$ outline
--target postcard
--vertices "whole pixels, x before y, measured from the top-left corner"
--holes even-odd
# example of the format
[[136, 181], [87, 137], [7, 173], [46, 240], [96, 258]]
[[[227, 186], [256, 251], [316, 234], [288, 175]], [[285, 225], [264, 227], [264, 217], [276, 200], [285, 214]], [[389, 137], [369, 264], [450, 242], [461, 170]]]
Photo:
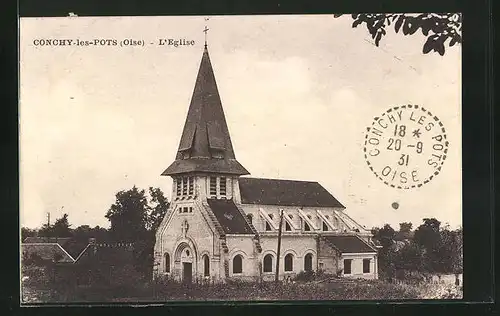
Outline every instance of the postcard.
[[461, 14], [413, 14], [86, 17], [75, 14], [54, 18], [20, 18], [20, 129], [21, 303], [223, 301], [462, 299], [462, 277]]

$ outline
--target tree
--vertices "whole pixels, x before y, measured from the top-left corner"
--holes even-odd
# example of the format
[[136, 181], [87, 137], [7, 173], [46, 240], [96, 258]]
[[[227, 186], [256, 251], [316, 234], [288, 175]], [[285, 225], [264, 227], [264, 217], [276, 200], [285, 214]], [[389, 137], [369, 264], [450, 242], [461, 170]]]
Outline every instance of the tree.
[[403, 222], [399, 224], [400, 227], [398, 232], [397, 235], [397, 239], [400, 240], [410, 239], [411, 238], [412, 224], [411, 222]]
[[375, 238], [379, 241], [383, 248], [389, 248], [394, 243], [394, 239], [396, 235], [396, 233], [392, 227], [388, 224], [385, 224], [382, 228], [376, 231], [376, 234], [374, 234], [374, 238]]
[[154, 260], [154, 253], [155, 233], [169, 208], [169, 203], [160, 188], [149, 187], [149, 202], [144, 190], [139, 190], [135, 185], [132, 189], [125, 191], [121, 191], [116, 194], [116, 200], [107, 212], [106, 217], [111, 223], [110, 234], [113, 240], [134, 242], [134, 251], [135, 267], [146, 275], [150, 276]]
[[68, 219], [68, 214], [64, 213], [62, 217], [57, 219], [52, 227], [52, 230], [53, 236], [58, 237], [71, 237], [72, 235], [69, 222]]
[[28, 237], [32, 237], [36, 236], [37, 232], [37, 230], [36, 229], [32, 229], [24, 227], [22, 227], [21, 230], [21, 241], [23, 241]]
[[395, 264], [397, 269], [401, 269], [407, 271], [422, 271], [424, 267], [424, 258], [423, 251], [417, 243], [413, 242], [407, 242], [404, 246], [400, 251], [398, 251], [395, 257]]
[[429, 272], [437, 272], [442, 271], [442, 259], [441, 261], [442, 254], [440, 254], [440, 249], [442, 246], [440, 227], [441, 222], [434, 218], [424, 218], [423, 221], [424, 223], [418, 227], [415, 231], [414, 238], [415, 243], [419, 245], [424, 251], [424, 260], [425, 270]]
[[125, 191], [121, 191], [116, 194], [116, 200], [114, 204], [113, 203], [105, 216], [111, 223], [110, 233], [115, 240], [122, 241], [131, 241], [143, 239], [147, 230], [146, 224], [148, 208], [147, 201], [144, 190], [139, 190], [135, 185], [132, 189]]
[[109, 233], [107, 229], [97, 226], [96, 225], [93, 229], [88, 225], [82, 225], [73, 230], [73, 236], [76, 241], [84, 243], [88, 242], [90, 238], [94, 238], [97, 240], [102, 241], [106, 241], [110, 239], [108, 235], [109, 235]]
[[414, 238], [415, 242], [428, 250], [432, 249], [439, 243], [440, 239], [440, 221], [434, 218], [424, 218], [423, 221], [424, 223], [418, 227], [415, 231]]
[[44, 224], [40, 230], [38, 231], [38, 235], [44, 237], [71, 237], [72, 235], [71, 229], [70, 226], [68, 219], [68, 214], [64, 213], [62, 217], [58, 218], [53, 225], [49, 225], [48, 223]]
[[395, 253], [392, 248], [396, 234], [394, 230], [389, 224], [385, 224], [381, 229], [376, 228], [372, 228], [373, 238], [378, 240], [383, 248], [379, 252], [379, 270], [381, 273], [382, 277], [388, 277], [390, 280], [394, 276], [396, 268], [395, 265]]
[[150, 187], [149, 191], [150, 198], [151, 196], [149, 209], [147, 215], [146, 225], [146, 229], [154, 234], [160, 225], [168, 209], [169, 205], [168, 199], [164, 195], [164, 194], [160, 188], [156, 188]]
[[410, 222], [403, 222], [399, 224], [400, 228], [399, 231], [403, 233], [407, 233], [411, 232], [412, 228], [412, 223]]
[[[445, 52], [445, 44], [449, 39], [449, 47], [462, 43], [462, 16], [458, 13], [425, 13], [416, 15], [414, 14], [391, 14], [377, 13], [375, 14], [352, 14], [353, 22], [352, 27], [354, 28], [361, 24], [365, 23], [370, 34], [375, 41], [375, 44], [378, 48], [381, 38], [387, 34], [386, 28], [394, 24], [394, 29], [397, 34], [401, 30], [404, 35], [414, 35], [419, 29], [427, 39], [423, 47], [423, 53], [426, 54], [432, 51], [439, 53], [442, 56]], [[344, 14], [335, 14], [336, 19]]]

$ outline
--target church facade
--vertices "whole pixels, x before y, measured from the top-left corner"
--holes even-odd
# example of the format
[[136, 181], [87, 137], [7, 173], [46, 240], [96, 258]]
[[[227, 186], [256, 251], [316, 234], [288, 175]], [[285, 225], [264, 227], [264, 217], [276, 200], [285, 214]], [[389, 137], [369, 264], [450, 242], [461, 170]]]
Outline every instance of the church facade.
[[[173, 179], [171, 204], [156, 234], [154, 276], [165, 276], [191, 283], [195, 279], [208, 279], [219, 283], [227, 279], [256, 280], [274, 280], [276, 269], [276, 260], [279, 260], [279, 279], [292, 277], [303, 271], [321, 271], [345, 277], [377, 278], [377, 248], [373, 242], [371, 233], [346, 214], [344, 206], [318, 182], [255, 178], [248, 177], [249, 172], [236, 160], [207, 47], [205, 46], [190, 105], [175, 160], [162, 174]], [[281, 232], [281, 244], [279, 257], [277, 251], [280, 218], [282, 223]]]

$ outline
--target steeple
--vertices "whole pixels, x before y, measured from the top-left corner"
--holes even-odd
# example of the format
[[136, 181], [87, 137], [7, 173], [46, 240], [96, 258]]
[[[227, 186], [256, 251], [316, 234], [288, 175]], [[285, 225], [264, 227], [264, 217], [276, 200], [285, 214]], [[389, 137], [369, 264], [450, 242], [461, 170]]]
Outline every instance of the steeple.
[[250, 174], [247, 170], [236, 160], [216, 82], [207, 47], [205, 45], [197, 78], [175, 161], [161, 174], [170, 175], [192, 172], [222, 173], [238, 175]]

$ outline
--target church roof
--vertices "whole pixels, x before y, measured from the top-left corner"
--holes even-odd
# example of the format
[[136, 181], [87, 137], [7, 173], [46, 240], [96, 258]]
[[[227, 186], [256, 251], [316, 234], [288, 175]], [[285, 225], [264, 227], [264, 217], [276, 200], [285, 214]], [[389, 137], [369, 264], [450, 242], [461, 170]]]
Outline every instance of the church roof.
[[226, 234], [255, 234], [251, 228], [243, 216], [244, 216], [240, 211], [235, 204], [231, 199], [227, 200], [221, 199], [206, 199], [212, 211]]
[[378, 252], [373, 248], [371, 247], [357, 236], [355, 235], [338, 235], [336, 236], [325, 236], [323, 237], [327, 242], [329, 244], [338, 250], [342, 253], [369, 253]]
[[254, 178], [243, 177], [239, 179], [239, 184], [241, 196], [241, 200], [243, 204], [280, 205], [287, 206], [310, 207], [339, 207], [344, 208], [344, 206], [322, 186], [318, 182], [287, 180]]
[[215, 172], [242, 175], [250, 173], [240, 164], [236, 160], [215, 78], [207, 48], [205, 47], [202, 57], [192, 97], [175, 161], [161, 174], [170, 175], [187, 172]]

